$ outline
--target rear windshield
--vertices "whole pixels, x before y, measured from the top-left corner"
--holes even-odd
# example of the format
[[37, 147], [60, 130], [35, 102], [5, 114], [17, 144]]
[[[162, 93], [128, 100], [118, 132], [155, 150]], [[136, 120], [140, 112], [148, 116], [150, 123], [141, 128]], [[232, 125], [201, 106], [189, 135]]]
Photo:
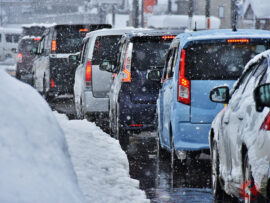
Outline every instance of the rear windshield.
[[83, 39], [88, 31], [88, 29], [81, 26], [65, 26], [61, 27], [57, 27], [57, 33], [56, 44], [57, 50], [56, 48], [56, 53], [75, 53], [80, 51], [81, 44]]
[[100, 64], [103, 60], [114, 61], [115, 61], [117, 57], [117, 53], [119, 50], [120, 43], [119, 42], [122, 36], [120, 35], [116, 35], [112, 36], [100, 36], [96, 38], [93, 55], [92, 63], [96, 65], [96, 64]]
[[165, 63], [165, 57], [169, 48], [170, 44], [172, 40], [164, 40], [161, 38], [154, 38], [156, 39], [142, 40], [137, 40], [134, 42], [132, 54], [132, 67], [136, 70], [141, 70], [139, 71], [150, 69], [158, 68], [162, 69]]
[[26, 36], [28, 35], [29, 36], [42, 36], [42, 35], [46, 28], [44, 27], [35, 26], [31, 27], [23, 27], [23, 34], [21, 35]]
[[33, 49], [33, 48], [37, 48], [38, 47], [38, 43], [39, 41], [32, 39], [25, 39], [27, 40], [22, 40], [19, 45], [19, 52], [22, 53], [28, 53], [30, 54]]
[[261, 42], [250, 42], [245, 44], [237, 43], [220, 43], [198, 44], [190, 46], [186, 49], [186, 67], [185, 74], [188, 79], [195, 80], [236, 80], [241, 74], [247, 62], [257, 54], [262, 52], [270, 48], [270, 40], [261, 40]]

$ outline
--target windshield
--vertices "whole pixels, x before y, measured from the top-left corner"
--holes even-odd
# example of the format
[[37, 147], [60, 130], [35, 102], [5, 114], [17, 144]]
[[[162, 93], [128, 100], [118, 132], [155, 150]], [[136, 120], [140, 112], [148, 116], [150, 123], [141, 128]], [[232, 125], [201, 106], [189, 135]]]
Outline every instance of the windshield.
[[117, 35], [113, 36], [100, 36], [96, 38], [94, 50], [93, 55], [92, 63], [95, 64], [100, 64], [103, 60], [114, 61], [115, 61], [117, 56], [117, 52], [119, 51], [119, 47], [120, 45], [119, 40], [120, 40], [122, 36], [120, 35]]
[[269, 47], [269, 41], [262, 41], [261, 43], [257, 43], [251, 42], [247, 44], [230, 44], [226, 43], [198, 44], [190, 46], [186, 50], [186, 76], [188, 79], [197, 80], [236, 80], [241, 74], [247, 62], [257, 54], [268, 49]]
[[26, 53], [31, 54], [31, 51], [34, 49], [32, 48], [37, 48], [38, 46], [38, 42], [40, 41], [32, 39], [28, 39], [26, 40], [22, 40], [19, 45], [19, 52], [22, 53]]
[[171, 40], [150, 40], [148, 41], [141, 41], [143, 42], [138, 41], [134, 43], [134, 45], [132, 53], [132, 67], [133, 67], [137, 70], [144, 70], [151, 69], [157, 67], [162, 69], [165, 63], [165, 57], [169, 48], [169, 47]]

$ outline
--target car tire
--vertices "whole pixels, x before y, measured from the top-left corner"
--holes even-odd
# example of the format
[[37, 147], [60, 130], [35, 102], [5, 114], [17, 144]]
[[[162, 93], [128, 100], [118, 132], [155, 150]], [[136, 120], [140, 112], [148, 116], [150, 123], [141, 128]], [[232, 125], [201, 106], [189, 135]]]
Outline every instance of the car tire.
[[[243, 171], [244, 177], [244, 183], [248, 183], [246, 182], [250, 181], [250, 185], [249, 188], [255, 188], [255, 185], [254, 180], [252, 174], [251, 167], [249, 163], [248, 153], [246, 153], [244, 163], [244, 167]], [[260, 195], [258, 191], [254, 195], [254, 191], [253, 194], [249, 189], [247, 193], [248, 195], [249, 196], [244, 199], [244, 202], [248, 203], [252, 202], [253, 203], [265, 203], [269, 201], [266, 199], [261, 195]]]
[[118, 109], [117, 107], [116, 125], [116, 138], [118, 139], [122, 149], [125, 151], [126, 151], [129, 144], [129, 135], [127, 131], [123, 129], [120, 123], [119, 114], [119, 105], [117, 105]]
[[216, 142], [213, 142], [211, 153], [212, 169], [212, 189], [213, 199], [216, 201], [227, 201], [232, 202], [237, 201], [236, 199], [228, 195], [223, 189], [220, 183], [219, 174], [219, 157], [218, 153], [217, 144]]

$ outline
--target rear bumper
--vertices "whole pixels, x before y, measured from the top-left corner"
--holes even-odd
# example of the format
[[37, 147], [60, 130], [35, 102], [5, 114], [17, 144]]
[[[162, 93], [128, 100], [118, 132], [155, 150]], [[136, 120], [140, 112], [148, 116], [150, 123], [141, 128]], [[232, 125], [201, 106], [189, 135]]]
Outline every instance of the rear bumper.
[[105, 112], [103, 113], [108, 113], [109, 107], [108, 109], [109, 102], [109, 98], [97, 98], [93, 96], [92, 91], [84, 91], [84, 98], [83, 105], [84, 103], [83, 109], [84, 107], [84, 113], [87, 114], [96, 113], [100, 113]]
[[211, 124], [198, 124], [188, 123], [178, 122], [176, 126], [173, 134], [174, 136], [174, 140], [175, 150], [182, 151], [196, 151], [205, 149], [209, 149], [209, 144], [208, 137]]

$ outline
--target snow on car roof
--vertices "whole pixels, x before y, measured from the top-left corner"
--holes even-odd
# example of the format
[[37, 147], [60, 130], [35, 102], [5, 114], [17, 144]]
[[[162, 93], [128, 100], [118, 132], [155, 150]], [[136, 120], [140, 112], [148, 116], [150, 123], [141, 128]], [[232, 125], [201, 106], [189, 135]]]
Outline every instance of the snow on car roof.
[[263, 30], [247, 29], [240, 29], [236, 31], [235, 32], [230, 29], [221, 29], [217, 30], [213, 30], [195, 31], [181, 34], [176, 37], [177, 38], [181, 38], [179, 37], [183, 36], [188, 40], [186, 41], [198, 40], [219, 39], [238, 38], [270, 38], [270, 31]]
[[33, 23], [31, 24], [24, 24], [20, 27], [24, 28], [39, 27], [46, 27], [46, 28], [56, 25], [56, 23], [49, 24], [43, 23]]
[[115, 34], [122, 34], [128, 32], [130, 32], [136, 28], [131, 27], [129, 28], [114, 28], [110, 29], [106, 28], [98, 30], [92, 31], [88, 33], [87, 33], [86, 37], [90, 37], [94, 35], [96, 35], [97, 37], [97, 35], [101, 36]]
[[27, 35], [23, 37], [22, 36], [21, 40], [28, 39], [34, 39], [39, 38], [40, 39], [42, 37], [38, 36], [31, 36]]

